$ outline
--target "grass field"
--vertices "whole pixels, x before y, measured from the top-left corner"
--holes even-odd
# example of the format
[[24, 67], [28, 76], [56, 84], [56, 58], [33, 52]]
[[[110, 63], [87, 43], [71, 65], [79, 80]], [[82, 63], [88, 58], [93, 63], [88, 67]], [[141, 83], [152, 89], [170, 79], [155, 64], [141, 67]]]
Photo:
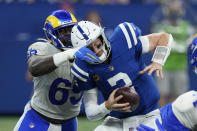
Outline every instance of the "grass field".
[[[12, 131], [13, 128], [18, 120], [20, 116], [0, 116], [0, 131]], [[103, 120], [102, 120], [95, 122], [88, 121], [86, 117], [84, 117], [80, 116], [79, 118], [78, 116], [78, 131], [93, 131], [93, 129], [97, 126], [102, 123]]]

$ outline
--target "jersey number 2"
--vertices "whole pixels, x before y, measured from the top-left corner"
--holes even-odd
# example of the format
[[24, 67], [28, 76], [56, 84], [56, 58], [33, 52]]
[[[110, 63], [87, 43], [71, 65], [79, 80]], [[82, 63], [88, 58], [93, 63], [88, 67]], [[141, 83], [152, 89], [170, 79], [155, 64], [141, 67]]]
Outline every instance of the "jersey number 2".
[[119, 80], [123, 80], [125, 85], [123, 86], [131, 86], [132, 84], [132, 82], [128, 75], [125, 73], [119, 72], [121, 73], [119, 73], [112, 77], [107, 80], [108, 82], [112, 87], [116, 85]]

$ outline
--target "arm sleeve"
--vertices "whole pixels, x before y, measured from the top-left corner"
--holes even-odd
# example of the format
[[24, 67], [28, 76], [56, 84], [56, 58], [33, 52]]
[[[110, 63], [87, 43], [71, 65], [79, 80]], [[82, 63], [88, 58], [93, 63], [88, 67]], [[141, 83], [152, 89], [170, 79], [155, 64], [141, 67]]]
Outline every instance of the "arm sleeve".
[[142, 53], [146, 53], [149, 52], [149, 47], [150, 45], [149, 40], [147, 36], [140, 36], [139, 39], [142, 45]]
[[82, 60], [76, 59], [73, 65], [72, 64], [71, 72], [75, 79], [78, 85], [78, 89], [81, 90], [87, 90], [91, 89], [95, 87], [94, 84], [94, 82], [92, 78], [90, 72], [89, 74], [88, 66], [86, 62]]
[[142, 44], [139, 38], [141, 35], [142, 37], [142, 32], [139, 27], [132, 23], [125, 22], [120, 24], [119, 25], [117, 29], [121, 30], [121, 33], [118, 34], [121, 36], [123, 42], [127, 44], [123, 44], [127, 46], [126, 48], [133, 52], [133, 51], [136, 52], [136, 56], [139, 56], [137, 57], [141, 56], [142, 52]]
[[99, 105], [98, 105], [97, 101], [98, 93], [98, 89], [96, 88], [86, 91], [84, 91], [84, 99], [85, 109], [86, 115], [88, 119], [88, 120], [92, 121], [96, 121], [101, 119], [107, 115], [110, 111], [111, 110], [108, 110], [105, 106], [105, 102]]

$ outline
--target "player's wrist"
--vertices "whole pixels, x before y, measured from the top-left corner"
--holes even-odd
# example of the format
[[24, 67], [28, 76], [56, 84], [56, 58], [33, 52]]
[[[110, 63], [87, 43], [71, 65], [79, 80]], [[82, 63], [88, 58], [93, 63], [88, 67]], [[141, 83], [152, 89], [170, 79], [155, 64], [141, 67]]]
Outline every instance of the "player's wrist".
[[165, 46], [157, 46], [153, 55], [152, 60], [154, 62], [158, 63], [162, 65], [164, 65], [166, 60], [167, 60], [168, 55], [169, 57], [170, 52], [170, 48]]
[[104, 113], [108, 114], [111, 110], [107, 107], [106, 106], [106, 102], [105, 102], [101, 104], [100, 107], [101, 111]]
[[109, 105], [110, 105], [108, 101], [105, 101], [103, 104], [104, 108], [105, 108], [110, 111], [112, 110]]

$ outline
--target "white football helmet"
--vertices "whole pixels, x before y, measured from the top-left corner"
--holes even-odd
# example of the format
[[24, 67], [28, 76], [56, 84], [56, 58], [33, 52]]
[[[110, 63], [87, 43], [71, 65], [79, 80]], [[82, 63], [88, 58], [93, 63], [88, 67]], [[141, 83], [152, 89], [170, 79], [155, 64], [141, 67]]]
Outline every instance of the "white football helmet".
[[101, 37], [103, 44], [103, 51], [104, 53], [99, 57], [100, 59], [100, 61], [96, 63], [90, 63], [92, 64], [96, 64], [104, 62], [109, 56], [109, 55], [111, 51], [111, 47], [109, 42], [107, 38], [104, 33], [104, 29], [100, 26], [99, 26], [95, 23], [88, 21], [80, 21], [79, 23], [72, 28], [71, 37], [72, 44], [75, 49], [75, 47], [79, 47], [88, 46], [90, 44], [99, 37]]

